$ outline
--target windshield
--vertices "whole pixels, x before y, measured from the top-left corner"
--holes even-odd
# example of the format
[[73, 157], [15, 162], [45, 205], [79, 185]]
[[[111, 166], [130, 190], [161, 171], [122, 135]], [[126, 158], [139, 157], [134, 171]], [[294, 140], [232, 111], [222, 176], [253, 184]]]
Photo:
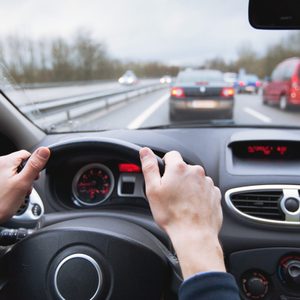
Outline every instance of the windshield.
[[[181, 127], [190, 123], [194, 126], [205, 124], [224, 124], [276, 126], [300, 126], [300, 31], [261, 31], [253, 29], [248, 23], [248, 0], [209, 1], [187, 0], [154, 0], [150, 1], [130, 0], [89, 0], [54, 0], [50, 1], [30, 0], [18, 1], [1, 1], [0, 51], [1, 69], [0, 90], [33, 122], [47, 132], [102, 130], [122, 128], [133, 129], [167, 126]], [[8, 81], [16, 81], [18, 85], [12, 84], [7, 85]]]

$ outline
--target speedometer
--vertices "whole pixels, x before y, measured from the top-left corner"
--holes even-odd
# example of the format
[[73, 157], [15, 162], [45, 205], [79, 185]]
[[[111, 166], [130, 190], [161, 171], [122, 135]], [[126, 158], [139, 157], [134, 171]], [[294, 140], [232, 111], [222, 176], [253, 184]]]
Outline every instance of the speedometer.
[[77, 202], [83, 205], [88, 206], [94, 206], [99, 204], [103, 202], [108, 199], [112, 192], [114, 187], [114, 178], [112, 173], [110, 169], [104, 165], [96, 163], [92, 164], [89, 164], [83, 167], [78, 171], [74, 177], [72, 185], [72, 190], [73, 196]]

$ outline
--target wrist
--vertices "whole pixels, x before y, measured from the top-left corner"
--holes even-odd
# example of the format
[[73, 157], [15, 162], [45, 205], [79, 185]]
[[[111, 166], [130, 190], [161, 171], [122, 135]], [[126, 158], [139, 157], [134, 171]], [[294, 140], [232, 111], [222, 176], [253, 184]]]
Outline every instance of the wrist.
[[212, 231], [206, 231], [203, 230], [199, 231], [188, 231], [182, 234], [178, 232], [170, 235], [174, 248], [178, 257], [179, 261], [182, 271], [184, 279], [186, 279], [198, 273], [202, 272], [217, 271], [222, 272], [226, 272], [222, 248], [219, 242], [218, 237], [216, 233]]

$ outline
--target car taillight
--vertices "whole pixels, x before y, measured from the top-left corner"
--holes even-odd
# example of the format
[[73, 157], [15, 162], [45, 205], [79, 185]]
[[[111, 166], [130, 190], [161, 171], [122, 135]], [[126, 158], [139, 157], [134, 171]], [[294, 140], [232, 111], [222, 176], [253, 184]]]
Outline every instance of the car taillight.
[[260, 87], [261, 86], [261, 82], [259, 81], [257, 81], [255, 85], [257, 86], [255, 87]]
[[299, 83], [299, 79], [297, 75], [293, 75], [295, 76], [292, 76], [291, 80], [291, 84], [292, 88], [297, 89], [300, 87]]
[[183, 88], [173, 87], [171, 90], [171, 96], [178, 98], [184, 98], [185, 96]]
[[224, 98], [232, 97], [234, 96], [234, 92], [235, 93], [233, 88], [231, 87], [226, 87], [222, 89], [221, 93], [221, 97], [226, 97]]
[[241, 81], [239, 81], [239, 86], [245, 86], [245, 82]]

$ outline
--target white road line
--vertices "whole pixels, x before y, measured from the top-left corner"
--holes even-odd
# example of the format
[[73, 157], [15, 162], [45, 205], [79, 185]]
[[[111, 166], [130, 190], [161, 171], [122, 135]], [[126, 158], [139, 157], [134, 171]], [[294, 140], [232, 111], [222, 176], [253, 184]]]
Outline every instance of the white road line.
[[266, 116], [263, 114], [249, 107], [245, 107], [243, 110], [247, 113], [256, 118], [265, 123], [271, 123], [272, 121], [272, 119], [267, 116]]
[[129, 129], [136, 129], [140, 127], [158, 108], [169, 98], [169, 94], [165, 94], [155, 102], [141, 114], [130, 123], [127, 127]]

